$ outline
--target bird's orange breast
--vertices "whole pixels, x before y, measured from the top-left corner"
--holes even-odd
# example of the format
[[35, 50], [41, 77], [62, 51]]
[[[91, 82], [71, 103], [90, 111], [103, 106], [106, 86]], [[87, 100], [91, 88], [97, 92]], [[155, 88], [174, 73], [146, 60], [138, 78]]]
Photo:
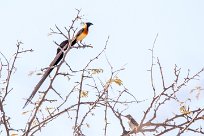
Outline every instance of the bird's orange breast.
[[86, 30], [85, 28], [84, 31], [77, 37], [77, 41], [81, 41], [87, 36], [88, 32], [87, 28]]

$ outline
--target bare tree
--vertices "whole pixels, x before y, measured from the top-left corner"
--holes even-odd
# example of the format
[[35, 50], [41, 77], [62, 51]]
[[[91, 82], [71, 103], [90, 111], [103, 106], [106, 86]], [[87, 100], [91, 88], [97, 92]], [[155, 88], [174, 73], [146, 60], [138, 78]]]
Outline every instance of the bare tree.
[[[104, 136], [108, 135], [109, 129], [107, 129], [114, 123], [110, 121], [110, 117], [119, 120], [113, 124], [118, 124], [121, 128], [120, 132], [122, 136], [136, 135], [140, 134], [145, 135], [162, 135], [172, 133], [179, 135], [189, 132], [203, 134], [202, 125], [204, 117], [204, 108], [200, 107], [193, 109], [188, 105], [177, 97], [180, 92], [182, 92], [184, 87], [189, 85], [190, 82], [198, 78], [200, 74], [204, 72], [204, 68], [192, 75], [189, 71], [185, 77], [180, 76], [181, 70], [176, 64], [173, 70], [174, 78], [171, 84], [166, 84], [163, 68], [160, 62], [159, 58], [155, 58], [154, 53], [154, 46], [158, 35], [157, 34], [151, 50], [150, 48], [152, 63], [149, 71], [152, 90], [152, 98], [147, 108], [143, 113], [142, 119], [138, 120], [133, 119], [138, 115], [128, 115], [129, 108], [127, 107], [131, 104], [137, 104], [140, 102], [147, 102], [144, 100], [138, 100], [124, 84], [123, 82], [129, 82], [121, 80], [119, 77], [120, 72], [125, 71], [124, 67], [115, 69], [110, 62], [105, 53], [108, 45], [109, 37], [107, 38], [102, 51], [83, 66], [78, 70], [74, 70], [69, 63], [68, 53], [72, 50], [82, 49], [89, 49], [92, 45], [86, 45], [82, 46], [78, 45], [73, 47], [69, 46], [64, 52], [64, 56], [62, 60], [55, 68], [56, 70], [50, 78], [46, 89], [38, 92], [39, 96], [37, 99], [32, 100], [30, 105], [28, 106], [33, 108], [30, 110], [23, 111], [24, 117], [28, 117], [27, 122], [24, 128], [16, 128], [17, 126], [10, 125], [11, 117], [4, 110], [9, 95], [14, 95], [14, 89], [10, 87], [10, 79], [14, 74], [16, 69], [15, 65], [19, 55], [33, 51], [32, 49], [26, 50], [20, 48], [22, 42], [17, 42], [17, 50], [10, 62], [1, 51], [0, 66], [0, 75], [3, 86], [1, 88], [0, 104], [1, 118], [0, 122], [1, 126], [0, 134], [12, 135], [11, 132], [16, 131], [16, 135], [31, 136], [41, 132], [48, 124], [52, 124], [53, 120], [56, 120], [63, 115], [66, 115], [68, 119], [72, 120], [73, 126], [73, 135], [77, 136], [86, 135], [85, 131], [83, 130], [90, 126], [88, 120], [98, 113], [99, 110], [103, 112], [99, 124], [103, 124], [103, 128], [97, 128], [103, 131]], [[50, 35], [59, 34], [70, 42], [76, 31], [74, 24], [82, 17], [79, 10], [77, 10], [77, 14], [69, 27], [62, 30], [56, 25], [55, 29], [51, 29]], [[169, 103], [180, 103], [180, 113], [172, 113], [175, 111], [169, 111], [169, 116], [162, 119], [158, 119], [164, 106], [168, 106]], [[70, 85], [64, 93], [56, 87], [54, 81], [58, 78], [62, 78], [64, 83]], [[94, 63], [105, 57], [109, 72], [99, 67], [94, 67]], [[159, 72], [161, 80], [160, 87], [155, 84], [155, 78], [154, 74], [156, 67]], [[130, 128], [127, 128], [123, 123], [129, 119]], [[61, 71], [60, 69], [62, 65], [66, 67], [66, 72]], [[89, 100], [85, 99], [89, 96]], [[105, 76], [106, 79], [101, 78]], [[66, 33], [63, 32], [65, 29]]]

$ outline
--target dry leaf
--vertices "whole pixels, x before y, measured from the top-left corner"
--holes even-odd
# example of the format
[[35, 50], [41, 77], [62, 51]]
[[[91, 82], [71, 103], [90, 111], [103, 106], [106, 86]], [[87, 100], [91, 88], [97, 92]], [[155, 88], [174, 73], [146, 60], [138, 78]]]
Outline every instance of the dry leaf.
[[88, 97], [88, 91], [82, 90], [80, 96], [81, 98], [86, 97]]
[[23, 114], [21, 115], [24, 115], [28, 113], [29, 112], [31, 111], [25, 111], [21, 113]]
[[96, 74], [103, 73], [103, 69], [91, 69], [91, 74]]
[[180, 112], [183, 114], [190, 114], [192, 112], [188, 110], [187, 111], [186, 106], [185, 107], [184, 105], [180, 107]]
[[121, 84], [122, 86], [122, 80], [117, 77], [114, 79], [114, 82], [120, 86]]
[[13, 134], [10, 135], [12, 136], [18, 136], [18, 134], [17, 133], [13, 133]]

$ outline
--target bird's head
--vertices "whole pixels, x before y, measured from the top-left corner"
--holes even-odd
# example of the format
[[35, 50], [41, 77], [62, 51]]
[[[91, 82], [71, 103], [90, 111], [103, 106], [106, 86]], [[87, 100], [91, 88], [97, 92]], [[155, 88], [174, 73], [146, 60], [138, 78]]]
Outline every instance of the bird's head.
[[125, 116], [127, 119], [131, 120], [132, 118], [133, 117], [129, 114]]
[[87, 27], [91, 27], [89, 26], [94, 25], [90, 22], [86, 22], [85, 25], [86, 23]]

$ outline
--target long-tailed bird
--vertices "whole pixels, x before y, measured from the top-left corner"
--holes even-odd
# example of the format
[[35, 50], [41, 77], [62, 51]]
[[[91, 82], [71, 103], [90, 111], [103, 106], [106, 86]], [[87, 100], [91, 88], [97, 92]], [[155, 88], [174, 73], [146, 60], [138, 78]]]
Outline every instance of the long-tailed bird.
[[34, 97], [38, 90], [41, 86], [45, 80], [54, 68], [62, 59], [64, 55], [64, 51], [68, 48], [69, 44], [72, 46], [74, 46], [77, 42], [81, 42], [88, 34], [89, 27], [94, 24], [87, 22], [86, 24], [85, 22], [83, 28], [78, 31], [76, 35], [73, 39], [73, 41], [72, 39], [70, 44], [69, 41], [70, 40], [66, 40], [62, 42], [59, 46], [60, 46], [57, 50], [57, 54], [53, 61], [52, 61], [47, 69], [43, 75], [41, 79], [35, 87], [29, 98], [27, 100], [23, 108], [25, 108], [31, 101], [33, 97]]

